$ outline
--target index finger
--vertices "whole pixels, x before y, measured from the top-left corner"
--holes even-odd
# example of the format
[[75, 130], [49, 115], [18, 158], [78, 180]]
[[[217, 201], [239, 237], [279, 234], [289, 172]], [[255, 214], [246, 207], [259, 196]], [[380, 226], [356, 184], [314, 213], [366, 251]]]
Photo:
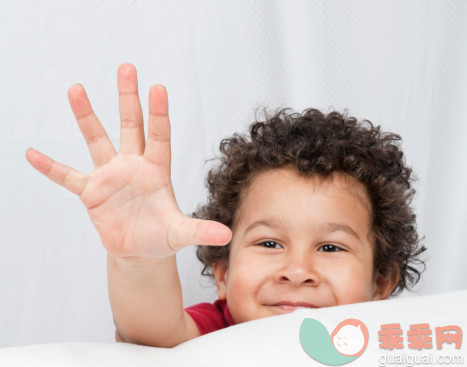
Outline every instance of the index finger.
[[149, 108], [147, 144], [145, 149], [144, 156], [153, 163], [161, 166], [168, 170], [170, 176], [171, 153], [170, 140], [170, 123], [168, 115], [168, 99], [167, 92], [164, 86], [160, 85], [154, 85], [150, 88], [149, 95]]

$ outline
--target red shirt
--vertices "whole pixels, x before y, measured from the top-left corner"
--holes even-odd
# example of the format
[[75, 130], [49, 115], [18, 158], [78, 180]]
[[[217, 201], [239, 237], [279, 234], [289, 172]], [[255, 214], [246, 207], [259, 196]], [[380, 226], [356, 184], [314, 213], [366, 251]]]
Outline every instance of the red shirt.
[[207, 303], [202, 303], [185, 308], [185, 310], [192, 318], [195, 322], [201, 335], [208, 334], [208, 333], [234, 325], [236, 325], [228, 309], [226, 300], [221, 300], [217, 299], [213, 304]]

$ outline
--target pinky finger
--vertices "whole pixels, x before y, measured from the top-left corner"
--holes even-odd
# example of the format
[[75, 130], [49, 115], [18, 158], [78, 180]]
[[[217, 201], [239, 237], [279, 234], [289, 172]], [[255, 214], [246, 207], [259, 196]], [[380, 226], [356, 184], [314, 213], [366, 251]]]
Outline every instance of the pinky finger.
[[37, 170], [51, 180], [64, 187], [73, 193], [80, 196], [86, 186], [87, 176], [80, 172], [70, 167], [55, 161], [47, 156], [32, 148], [29, 148], [26, 152], [26, 158], [31, 165]]

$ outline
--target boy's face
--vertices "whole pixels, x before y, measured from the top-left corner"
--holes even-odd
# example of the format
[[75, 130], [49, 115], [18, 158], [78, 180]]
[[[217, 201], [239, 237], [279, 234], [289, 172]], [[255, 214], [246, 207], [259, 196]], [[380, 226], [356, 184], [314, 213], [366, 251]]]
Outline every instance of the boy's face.
[[351, 178], [337, 173], [328, 182], [315, 177], [311, 178], [300, 177], [294, 167], [284, 167], [259, 174], [252, 182], [241, 203], [233, 233], [228, 266], [217, 265], [213, 268], [220, 299], [227, 299], [229, 309], [234, 321], [238, 323], [290, 312], [296, 309], [298, 304], [310, 307], [325, 307], [388, 298], [397, 282], [397, 277], [388, 284], [373, 273], [373, 248], [370, 235], [369, 201], [363, 185]]

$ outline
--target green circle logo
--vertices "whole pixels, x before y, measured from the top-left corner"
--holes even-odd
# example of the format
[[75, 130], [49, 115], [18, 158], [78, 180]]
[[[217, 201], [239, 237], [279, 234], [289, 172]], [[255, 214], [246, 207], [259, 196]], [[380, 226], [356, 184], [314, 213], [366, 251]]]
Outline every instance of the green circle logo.
[[309, 318], [305, 318], [301, 324], [299, 336], [301, 345], [306, 353], [318, 362], [328, 365], [336, 366], [346, 364], [359, 357], [364, 351], [368, 343], [368, 330], [366, 326], [362, 321], [355, 319], [347, 319], [338, 324], [330, 336], [324, 325], [317, 320]]

